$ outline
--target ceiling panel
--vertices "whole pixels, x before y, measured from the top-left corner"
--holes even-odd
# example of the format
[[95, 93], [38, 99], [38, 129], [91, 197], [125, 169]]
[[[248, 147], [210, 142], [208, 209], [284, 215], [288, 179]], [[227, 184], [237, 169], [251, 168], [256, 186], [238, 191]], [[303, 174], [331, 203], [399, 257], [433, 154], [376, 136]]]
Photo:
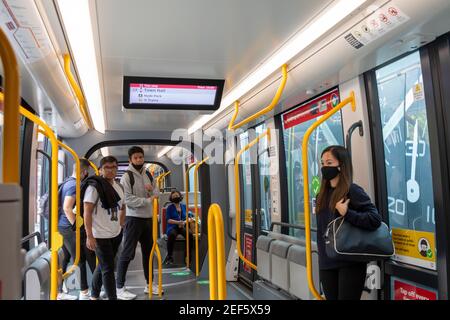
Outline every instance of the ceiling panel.
[[164, 1], [144, 0], [96, 0], [105, 96], [107, 130], [172, 130], [176, 128], [188, 128], [200, 114], [189, 111], [155, 111], [151, 110], [126, 112], [122, 112], [122, 79], [124, 75], [139, 76], [214, 78], [226, 80], [224, 94], [278, 48], [292, 35], [328, 4], [331, 0], [244, 0], [189, 0], [168, 0]]
[[[130, 146], [109, 146], [108, 148], [110, 155], [112, 155], [118, 157], [128, 157], [128, 149], [133, 145], [128, 145]], [[146, 156], [147, 157], [153, 154], [156, 158], [156, 156], [165, 146], [146, 145], [142, 145], [139, 147], [142, 147]]]

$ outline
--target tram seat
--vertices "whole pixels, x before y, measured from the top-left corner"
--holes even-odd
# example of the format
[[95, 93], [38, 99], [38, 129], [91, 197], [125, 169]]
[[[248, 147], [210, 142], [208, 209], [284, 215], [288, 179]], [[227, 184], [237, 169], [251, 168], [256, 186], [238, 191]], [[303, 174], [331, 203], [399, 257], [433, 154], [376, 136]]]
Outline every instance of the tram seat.
[[276, 239], [266, 236], [263, 235], [259, 236], [256, 244], [257, 256], [257, 263], [258, 269], [257, 267], [258, 276], [266, 280], [271, 281], [272, 268], [271, 261], [270, 253], [270, 249], [271, 243]]
[[[185, 235], [178, 234], [175, 242], [173, 254], [174, 263], [177, 265], [181, 265], [185, 264]], [[167, 207], [171, 204], [168, 201], [161, 209], [160, 229], [161, 237], [161, 241], [159, 242], [161, 246], [167, 247], [167, 243], [168, 237], [166, 233], [167, 227]], [[199, 215], [199, 219], [201, 219], [201, 208], [199, 205], [198, 209]], [[190, 207], [188, 211], [194, 212], [194, 207]], [[194, 248], [194, 244], [192, 244], [192, 248]], [[192, 255], [192, 250], [191, 253]]]
[[[289, 293], [301, 299], [309, 300], [314, 299], [313, 295], [310, 292], [308, 285], [306, 265], [306, 247], [295, 244], [289, 248], [288, 256], [287, 257], [289, 265]], [[314, 242], [312, 242], [312, 260], [313, 280], [316, 288], [319, 288], [318, 263], [317, 244]]]
[[41, 257], [38, 257], [32, 264], [27, 267], [24, 276], [24, 300], [48, 300], [50, 291], [50, 267], [47, 261]]
[[23, 274], [29, 266], [43, 254], [48, 250], [47, 246], [45, 242], [41, 242], [39, 245], [33, 248], [26, 252], [25, 256], [24, 267], [22, 271]]
[[270, 249], [271, 264], [272, 270], [277, 270], [271, 274], [271, 282], [275, 285], [284, 290], [287, 291], [289, 290], [289, 264], [287, 260], [288, 251], [292, 244], [281, 240], [275, 240], [271, 242]]
[[[24, 300], [48, 300], [50, 295], [50, 265], [51, 253], [48, 249], [45, 243], [40, 243], [38, 246], [28, 251], [25, 256], [25, 266], [23, 272]], [[64, 258], [64, 252], [60, 249], [58, 253], [59, 264], [60, 266]], [[62, 281], [60, 272], [58, 275], [58, 284]]]
[[[279, 288], [300, 299], [313, 299], [308, 287], [306, 268], [306, 244], [305, 240], [291, 236], [274, 232], [268, 232], [267, 236], [261, 235], [256, 243], [257, 253], [258, 276]], [[313, 278], [316, 288], [319, 288], [318, 263], [318, 254], [316, 242], [312, 241], [311, 245], [312, 253], [312, 258]]]
[[[164, 240], [167, 240], [167, 236], [166, 232], [167, 228], [167, 218], [166, 216], [167, 212], [167, 208], [170, 204], [171, 203], [167, 203], [161, 210], [160, 231]], [[176, 237], [177, 241], [184, 241], [185, 237], [180, 234]], [[198, 210], [199, 219], [201, 220], [201, 208], [199, 205]], [[195, 211], [193, 207], [189, 207], [188, 211], [193, 212]]]

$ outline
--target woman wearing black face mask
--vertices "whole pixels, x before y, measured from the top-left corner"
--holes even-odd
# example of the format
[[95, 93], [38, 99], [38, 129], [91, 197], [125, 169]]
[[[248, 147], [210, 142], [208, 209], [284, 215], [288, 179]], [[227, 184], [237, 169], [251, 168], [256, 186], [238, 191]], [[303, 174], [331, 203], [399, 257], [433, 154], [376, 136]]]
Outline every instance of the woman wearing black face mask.
[[363, 291], [366, 274], [366, 263], [343, 261], [329, 258], [326, 254], [324, 239], [324, 235], [328, 224], [337, 217], [342, 216], [349, 222], [358, 227], [373, 230], [379, 227], [381, 223], [381, 217], [365, 191], [359, 186], [353, 183], [351, 158], [347, 150], [341, 146], [328, 146], [321, 154], [322, 172], [321, 188], [317, 197], [317, 237], [319, 258], [320, 280], [327, 300], [359, 300]]
[[[183, 197], [179, 191], [172, 191], [169, 199], [172, 203], [167, 208], [166, 218], [167, 220], [167, 228], [166, 233], [168, 237], [167, 248], [168, 253], [165, 259], [164, 264], [169, 265], [174, 263], [172, 254], [175, 242], [178, 234], [182, 234], [184, 238], [186, 235], [186, 205], [181, 203]], [[189, 233], [189, 246], [191, 249], [193, 241], [193, 237], [191, 233]]]

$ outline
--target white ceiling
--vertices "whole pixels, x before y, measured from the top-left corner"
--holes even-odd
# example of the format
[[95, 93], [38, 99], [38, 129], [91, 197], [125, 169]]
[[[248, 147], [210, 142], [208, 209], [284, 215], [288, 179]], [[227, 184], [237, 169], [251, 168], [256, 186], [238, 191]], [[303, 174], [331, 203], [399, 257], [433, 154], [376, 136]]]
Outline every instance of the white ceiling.
[[178, 128], [188, 128], [201, 113], [190, 111], [167, 111], [143, 110], [122, 112], [122, 79], [123, 75], [136, 76], [148, 76], [226, 79], [224, 95], [253, 69], [278, 48], [291, 36], [324, 8], [331, 0], [228, 0], [224, 1], [214, 0], [127, 0], [96, 0], [96, 7], [104, 86], [107, 130], [172, 130]]
[[[124, 146], [109, 146], [108, 148], [110, 155], [112, 155], [118, 157], [128, 157], [128, 149], [133, 145], [126, 145]], [[156, 158], [158, 153], [166, 146], [148, 145], [140, 145], [141, 148], [143, 148], [144, 152], [146, 158]]]

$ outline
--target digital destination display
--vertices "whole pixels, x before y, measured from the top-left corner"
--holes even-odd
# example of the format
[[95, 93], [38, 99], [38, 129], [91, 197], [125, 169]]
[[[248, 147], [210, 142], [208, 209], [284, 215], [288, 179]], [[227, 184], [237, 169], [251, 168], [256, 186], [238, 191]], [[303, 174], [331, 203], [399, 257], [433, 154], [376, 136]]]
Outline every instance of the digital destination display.
[[223, 89], [224, 80], [183, 79], [167, 78], [124, 77], [124, 95], [123, 104], [125, 108], [138, 109], [186, 109], [215, 110], [219, 108]]
[[130, 86], [130, 104], [169, 104], [192, 105], [213, 105], [214, 103], [217, 90], [217, 86], [207, 86], [185, 85], [152, 84], [140, 84], [132, 83]]

